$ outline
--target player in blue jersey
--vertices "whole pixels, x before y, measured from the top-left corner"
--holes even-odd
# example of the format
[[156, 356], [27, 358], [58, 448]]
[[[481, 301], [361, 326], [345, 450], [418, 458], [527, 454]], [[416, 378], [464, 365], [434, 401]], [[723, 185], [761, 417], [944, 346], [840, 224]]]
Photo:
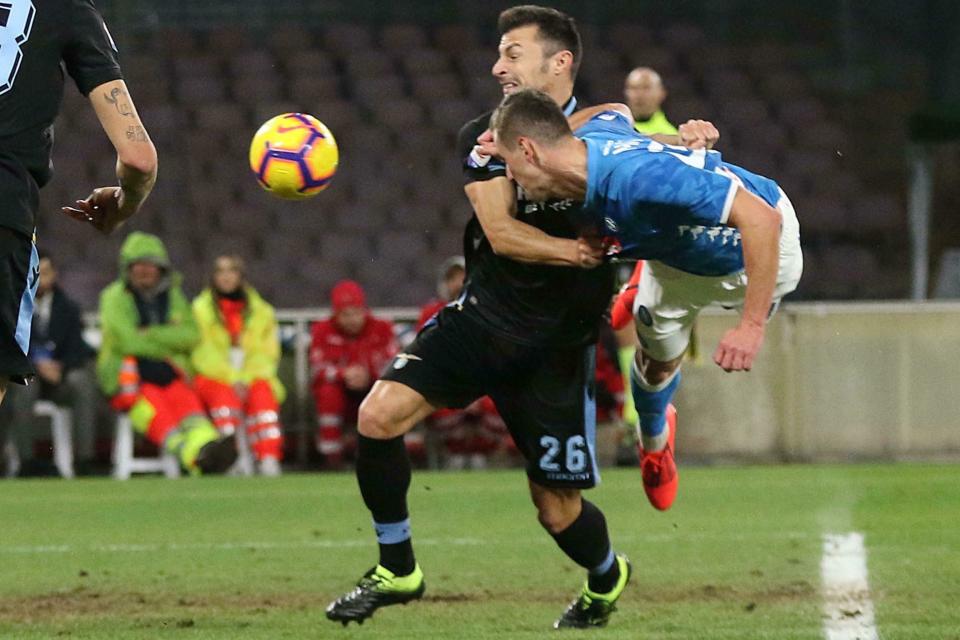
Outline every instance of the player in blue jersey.
[[530, 199], [565, 198], [584, 202], [581, 222], [593, 225], [598, 233], [614, 242], [621, 257], [647, 259], [632, 306], [641, 347], [631, 373], [632, 391], [640, 418], [642, 469], [646, 493], [656, 508], [668, 509], [676, 496], [677, 478], [673, 449], [676, 416], [670, 403], [680, 381], [679, 368], [695, 318], [701, 309], [712, 304], [741, 309], [740, 323], [725, 334], [714, 354], [714, 361], [726, 371], [749, 371], [763, 342], [766, 322], [783, 296], [796, 289], [802, 271], [799, 226], [791, 203], [774, 181], [723, 161], [718, 151], [667, 146], [635, 132], [626, 105], [609, 105], [585, 111], [573, 120], [577, 135], [555, 104], [537, 91], [524, 90], [506, 98], [491, 121], [495, 146], [487, 149], [503, 158], [513, 179], [524, 188]]

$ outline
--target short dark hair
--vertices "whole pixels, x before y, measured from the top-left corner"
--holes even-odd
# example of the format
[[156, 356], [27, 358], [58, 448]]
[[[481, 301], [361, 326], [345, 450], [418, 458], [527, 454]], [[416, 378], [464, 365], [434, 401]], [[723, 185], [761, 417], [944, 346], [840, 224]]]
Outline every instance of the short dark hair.
[[491, 118], [491, 129], [497, 133], [498, 143], [509, 149], [514, 149], [517, 138], [525, 136], [547, 144], [552, 144], [565, 137], [573, 134], [561, 109], [553, 99], [545, 93], [534, 89], [523, 89], [506, 97]]
[[539, 38], [549, 44], [543, 48], [546, 55], [551, 56], [562, 50], [569, 50], [572, 54], [571, 76], [575, 79], [583, 55], [581, 38], [574, 19], [566, 14], [552, 8], [534, 5], [519, 5], [501, 12], [498, 19], [498, 29], [501, 36], [514, 29], [531, 25], [538, 26]]

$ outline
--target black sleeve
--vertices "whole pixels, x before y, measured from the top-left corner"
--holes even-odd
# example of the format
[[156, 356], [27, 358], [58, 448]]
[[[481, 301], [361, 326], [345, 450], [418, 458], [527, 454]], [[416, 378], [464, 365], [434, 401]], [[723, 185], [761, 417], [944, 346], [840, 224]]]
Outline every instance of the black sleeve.
[[109, 33], [103, 19], [91, 0], [69, 0], [71, 12], [66, 27], [67, 38], [62, 55], [68, 72], [83, 95], [87, 95], [96, 87], [106, 82], [122, 78], [117, 52], [112, 37]]
[[489, 180], [496, 177], [506, 176], [506, 165], [498, 158], [480, 156], [474, 152], [477, 138], [488, 128], [490, 113], [482, 115], [478, 118], [467, 123], [460, 129], [457, 139], [457, 150], [463, 172], [465, 184]]

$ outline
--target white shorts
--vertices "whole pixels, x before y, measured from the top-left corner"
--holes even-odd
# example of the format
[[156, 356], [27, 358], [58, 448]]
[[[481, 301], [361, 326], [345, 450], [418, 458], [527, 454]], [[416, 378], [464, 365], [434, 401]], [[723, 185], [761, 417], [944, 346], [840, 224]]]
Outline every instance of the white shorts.
[[[688, 346], [692, 327], [700, 310], [711, 305], [717, 305], [730, 309], [741, 309], [744, 300], [747, 278], [744, 271], [722, 276], [700, 276], [681, 271], [656, 261], [647, 261], [643, 266], [633, 307], [635, 323], [640, 343], [645, 353], [655, 360], [668, 361], [680, 357]], [[781, 197], [776, 206], [782, 217], [779, 270], [770, 315], [774, 313], [782, 297], [796, 289], [802, 273], [803, 260], [799, 236], [799, 224], [793, 206], [781, 189]]]

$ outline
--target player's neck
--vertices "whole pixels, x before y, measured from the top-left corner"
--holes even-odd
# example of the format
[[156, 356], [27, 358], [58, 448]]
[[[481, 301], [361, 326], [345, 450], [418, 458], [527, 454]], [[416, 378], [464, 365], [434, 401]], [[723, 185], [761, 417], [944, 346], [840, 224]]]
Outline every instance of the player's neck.
[[546, 92], [561, 108], [564, 108], [573, 96], [573, 88], [571, 84], [564, 83], [556, 86], [551, 86], [547, 88]]
[[577, 200], [583, 200], [586, 194], [587, 180], [587, 154], [586, 143], [572, 136], [559, 144], [551, 154], [551, 172], [554, 176], [558, 190], [560, 196]]

